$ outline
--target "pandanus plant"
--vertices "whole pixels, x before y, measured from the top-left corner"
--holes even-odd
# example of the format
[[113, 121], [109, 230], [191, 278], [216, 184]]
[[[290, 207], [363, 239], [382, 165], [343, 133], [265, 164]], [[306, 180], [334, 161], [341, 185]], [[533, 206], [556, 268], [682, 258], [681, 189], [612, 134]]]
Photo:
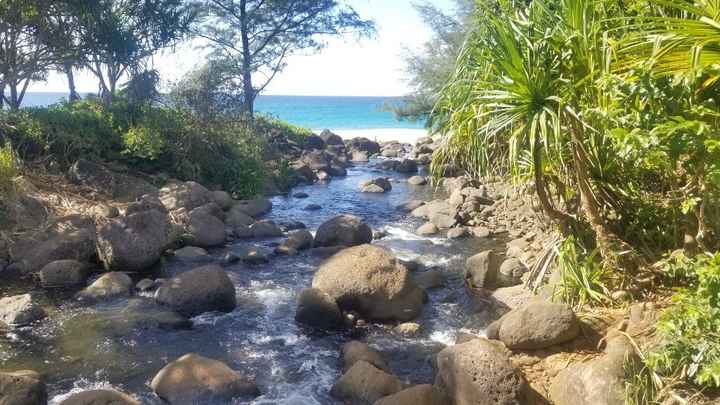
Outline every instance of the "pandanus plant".
[[433, 160], [432, 171], [439, 176], [448, 164], [458, 162], [477, 175], [510, 174], [517, 178], [532, 175], [540, 205], [548, 216], [559, 223], [565, 232], [577, 231], [589, 224], [601, 255], [607, 264], [633, 269], [638, 265], [633, 250], [612, 231], [605, 218], [604, 210], [609, 203], [603, 190], [602, 179], [607, 156], [603, 153], [605, 128], [592, 110], [602, 110], [610, 101], [597, 82], [609, 71], [612, 46], [608, 31], [607, 11], [617, 4], [613, 1], [575, 0], [535, 1], [517, 8], [479, 5], [477, 31], [468, 41], [459, 59], [456, 73], [444, 91], [436, 107], [433, 124], [445, 135], [445, 145]]

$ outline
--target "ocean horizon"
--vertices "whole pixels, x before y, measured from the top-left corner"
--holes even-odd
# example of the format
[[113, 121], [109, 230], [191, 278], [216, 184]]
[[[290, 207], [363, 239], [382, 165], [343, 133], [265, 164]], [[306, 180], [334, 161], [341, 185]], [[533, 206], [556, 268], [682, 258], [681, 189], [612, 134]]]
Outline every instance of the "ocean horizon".
[[[256, 102], [256, 111], [281, 119], [295, 125], [310, 129], [314, 132], [319, 132], [325, 129], [329, 129], [346, 138], [361, 136], [377, 140], [396, 140], [410, 143], [427, 133], [422, 122], [397, 121], [392, 112], [383, 110], [384, 104], [401, 102], [402, 97], [338, 96], [302, 96], [260, 95]], [[23, 102], [23, 107], [31, 107], [46, 106], [59, 102], [67, 97], [67, 93], [57, 92], [28, 92]], [[84, 97], [90, 93], [81, 93]]]

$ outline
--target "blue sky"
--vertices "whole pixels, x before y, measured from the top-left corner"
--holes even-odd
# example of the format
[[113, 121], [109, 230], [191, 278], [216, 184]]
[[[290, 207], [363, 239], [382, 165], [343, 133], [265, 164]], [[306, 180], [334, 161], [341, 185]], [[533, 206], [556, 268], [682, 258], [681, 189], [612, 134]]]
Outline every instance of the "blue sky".
[[[412, 6], [413, 0], [349, 0], [362, 17], [375, 20], [378, 30], [376, 38], [358, 41], [353, 38], [341, 39], [331, 39], [328, 46], [321, 53], [312, 55], [295, 55], [289, 58], [286, 70], [280, 74], [266, 90], [265, 94], [302, 95], [393, 96], [409, 93], [403, 58], [406, 49], [416, 49], [430, 37], [430, 33]], [[197, 63], [203, 60], [203, 51], [188, 43], [172, 52], [155, 57], [154, 63], [166, 82], [176, 81]], [[36, 83], [31, 86], [31, 91], [66, 91], [66, 81], [62, 75], [53, 74], [46, 83]], [[78, 90], [82, 92], [97, 92], [97, 82], [89, 75], [80, 73], [76, 79]], [[448, 9], [452, 8], [452, 0], [432, 0], [433, 4]]]

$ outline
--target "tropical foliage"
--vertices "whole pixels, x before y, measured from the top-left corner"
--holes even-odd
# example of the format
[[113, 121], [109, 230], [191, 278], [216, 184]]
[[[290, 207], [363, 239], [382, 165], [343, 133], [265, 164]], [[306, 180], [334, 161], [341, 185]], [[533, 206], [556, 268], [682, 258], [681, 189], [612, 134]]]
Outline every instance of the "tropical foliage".
[[702, 252], [720, 249], [720, 95], [718, 86], [720, 53], [720, 2], [713, 0], [633, 0], [554, 0], [519, 2], [499, 0], [478, 0], [474, 28], [459, 57], [454, 74], [442, 92], [431, 117], [432, 125], [443, 135], [444, 145], [431, 164], [434, 175], [439, 178], [449, 166], [459, 165], [473, 177], [507, 176], [519, 182], [533, 181], [539, 206], [567, 238], [556, 251], [562, 276], [558, 296], [575, 305], [609, 303], [608, 292], [618, 289], [639, 290], [635, 280], [645, 280], [652, 264], [669, 251], [683, 249], [688, 258], [685, 263], [674, 258], [673, 272], [665, 272], [665, 278], [692, 284], [676, 296], [677, 305], [667, 312], [660, 330], [673, 342], [642, 366], [668, 375], [682, 372], [696, 384], [718, 386], [716, 303], [717, 259], [707, 259]]

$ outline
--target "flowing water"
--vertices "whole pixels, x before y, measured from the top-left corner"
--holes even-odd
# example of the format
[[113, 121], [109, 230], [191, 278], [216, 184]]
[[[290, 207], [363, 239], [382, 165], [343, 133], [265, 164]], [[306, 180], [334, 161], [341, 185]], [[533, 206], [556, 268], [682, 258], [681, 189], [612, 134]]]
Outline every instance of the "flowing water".
[[[117, 318], [127, 302], [121, 301], [86, 307], [69, 300], [70, 293], [44, 294], [43, 299], [57, 309], [38, 326], [0, 334], [0, 369], [33, 369], [46, 375], [52, 403], [56, 404], [71, 393], [88, 389], [113, 387], [127, 391], [148, 405], [161, 403], [148, 386], [152, 378], [167, 363], [189, 352], [194, 352], [223, 361], [233, 368], [255, 376], [263, 395], [250, 402], [254, 404], [336, 404], [328, 392], [341, 373], [340, 346], [350, 339], [362, 339], [383, 353], [395, 373], [407, 384], [428, 383], [433, 381], [432, 357], [462, 331], [479, 332], [486, 320], [464, 290], [461, 274], [465, 258], [481, 250], [497, 247], [497, 241], [471, 238], [456, 241], [416, 236], [413, 231], [421, 223], [394, 209], [396, 205], [412, 199], [432, 199], [435, 192], [429, 187], [414, 187], [407, 184], [402, 176], [394, 175], [393, 191], [380, 195], [359, 193], [358, 183], [376, 176], [392, 174], [377, 172], [370, 165], [350, 168], [347, 178], [333, 180], [327, 184], [296, 188], [294, 192], [306, 192], [311, 197], [301, 200], [290, 197], [273, 198], [274, 209], [267, 217], [279, 223], [292, 220], [304, 222], [313, 233], [322, 222], [338, 214], [349, 213], [362, 217], [374, 230], [387, 230], [388, 236], [373, 243], [390, 248], [399, 258], [416, 260], [428, 267], [435, 267], [445, 274], [446, 286], [429, 292], [430, 299], [417, 322], [423, 327], [421, 333], [413, 338], [396, 335], [389, 326], [373, 325], [350, 332], [335, 334], [319, 334], [298, 326], [294, 320], [297, 294], [310, 285], [315, 270], [323, 259], [304, 254], [294, 257], [273, 257], [268, 264], [258, 266], [234, 265], [225, 268], [236, 287], [238, 307], [229, 314], [205, 314], [193, 319], [194, 326], [188, 330], [107, 328], [107, 320]], [[240, 250], [249, 244], [270, 248], [282, 239], [270, 239], [260, 241], [240, 242], [212, 251], [210, 257], [199, 259], [168, 259], [159, 266], [159, 275], [167, 277], [199, 265], [216, 262], [228, 251]], [[323, 210], [309, 213], [302, 208], [311, 203], [322, 205]]]

